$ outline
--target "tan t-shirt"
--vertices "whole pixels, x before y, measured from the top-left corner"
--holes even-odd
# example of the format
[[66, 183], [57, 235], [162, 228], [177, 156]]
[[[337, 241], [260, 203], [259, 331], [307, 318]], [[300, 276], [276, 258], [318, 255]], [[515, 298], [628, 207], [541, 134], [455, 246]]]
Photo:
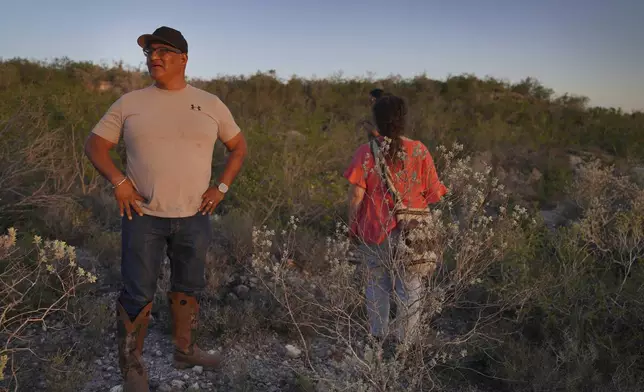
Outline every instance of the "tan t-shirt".
[[176, 91], [165, 90], [152, 86], [125, 94], [114, 103], [91, 132], [117, 144], [122, 134], [127, 152], [127, 174], [140, 194], [148, 200], [140, 204], [144, 214], [162, 217], [185, 217], [195, 215], [201, 203], [203, 194], [210, 185], [213, 151], [217, 139], [226, 142], [238, 134], [240, 130], [227, 106], [215, 95], [189, 85], [183, 89]]

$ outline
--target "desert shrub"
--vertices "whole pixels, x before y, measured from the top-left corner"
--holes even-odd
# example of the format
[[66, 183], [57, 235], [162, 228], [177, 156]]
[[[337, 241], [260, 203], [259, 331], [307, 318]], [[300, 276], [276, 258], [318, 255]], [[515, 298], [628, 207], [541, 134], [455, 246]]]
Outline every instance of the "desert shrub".
[[569, 193], [582, 212], [581, 220], [551, 233], [524, 208], [510, 203], [502, 187], [486, 167], [481, 173], [473, 170], [467, 157], [457, 157], [463, 147], [456, 144], [450, 152], [440, 146], [436, 161], [441, 162], [442, 178], [451, 190], [444, 200], [433, 207], [435, 223], [431, 230], [439, 267], [426, 283], [427, 290], [422, 299], [423, 323], [419, 330], [421, 344], [402, 347], [387, 360], [376, 354], [387, 348], [368, 343], [361, 271], [346, 261], [352, 247], [341, 222], [323, 250], [317, 252], [317, 265], [298, 262], [298, 231], [302, 230], [296, 217], [291, 218], [286, 228], [255, 227], [253, 234], [254, 250], [250, 268], [278, 304], [273, 314], [307, 348], [314, 336], [324, 336], [346, 349], [343, 373], [330, 375], [320, 371], [316, 380], [328, 389], [381, 390], [427, 389], [445, 387], [455, 382], [473, 382], [513, 390], [635, 390], [641, 381], [642, 357], [640, 348], [644, 337], [641, 301], [641, 264], [644, 253], [644, 228], [643, 191], [613, 170], [594, 163], [583, 165], [568, 185]]
[[537, 189], [538, 197], [543, 204], [551, 203], [562, 197], [570, 186], [573, 178], [573, 173], [571, 168], [569, 162], [561, 157], [549, 157], [549, 158], [544, 166], [542, 176], [538, 182]]
[[356, 265], [347, 262], [353, 247], [343, 223], [338, 223], [334, 234], [326, 239], [326, 247], [317, 255], [318, 265], [304, 269], [295, 256], [298, 245], [296, 240], [300, 220], [293, 216], [282, 231], [264, 227], [256, 227], [253, 232], [254, 248], [250, 268], [280, 305], [280, 311], [274, 314], [288, 325], [306, 348], [309, 337], [320, 335], [336, 342], [347, 350], [347, 371], [342, 377], [331, 380], [324, 374], [319, 375], [320, 380], [326, 379], [328, 391], [343, 389], [376, 391], [413, 389], [420, 390], [440, 384], [436, 367], [448, 363], [460, 363], [485, 320], [469, 320], [457, 330], [442, 330], [451, 309], [459, 306], [468, 291], [480, 285], [490, 267], [512, 252], [535, 223], [523, 207], [509, 204], [507, 195], [498, 180], [489, 176], [491, 167], [479, 173], [472, 169], [468, 156], [460, 156], [463, 146], [454, 144], [452, 151], [440, 146], [437, 158], [442, 161], [442, 178], [449, 189], [449, 194], [435, 206], [424, 233], [432, 243], [431, 258], [439, 263], [439, 268], [427, 281], [421, 307], [423, 321], [418, 331], [418, 340], [409, 346], [403, 344], [392, 360], [383, 361], [377, 352], [383, 347], [360, 344], [368, 340], [362, 298], [363, 282], [357, 278]]
[[[7, 374], [15, 376], [13, 365], [14, 358], [21, 353], [32, 352], [28, 343], [29, 339], [25, 339], [26, 330], [38, 325], [46, 329], [50, 320], [67, 311], [70, 302], [82, 285], [96, 282], [96, 276], [77, 265], [75, 249], [61, 241], [42, 240], [39, 236], [34, 236], [31, 244], [24, 243], [27, 239], [19, 241], [15, 229], [9, 229], [7, 234], [0, 237], [0, 307], [3, 311], [0, 315], [0, 339], [2, 343], [0, 350], [0, 380], [4, 380]], [[6, 381], [5, 385], [10, 386], [14, 383], [14, 389], [18, 390], [17, 380], [11, 376]]]
[[71, 98], [74, 94], [54, 98], [32, 90], [33, 86], [10, 100], [18, 103], [15, 112], [0, 116], [0, 225], [6, 229], [9, 225], [15, 225], [56, 238], [71, 234], [76, 237], [85, 230], [89, 215], [82, 208], [80, 200], [94, 195], [99, 191], [100, 177], [82, 153], [82, 145], [92, 118], [83, 108], [93, 105], [89, 100], [83, 104]]
[[[194, 80], [195, 84], [220, 96], [229, 107], [247, 136], [251, 153], [233, 192], [222, 205], [223, 210], [238, 208], [250, 212], [259, 223], [279, 218], [284, 225], [291, 215], [300, 216], [304, 225], [317, 225], [322, 232], [332, 230], [334, 218], [343, 208], [340, 201], [344, 187], [340, 174], [357, 145], [367, 139], [358, 124], [369, 116], [368, 91], [377, 84], [408, 99], [410, 106], [410, 136], [422, 140], [433, 152], [438, 144], [450, 145], [458, 141], [468, 152], [505, 150], [520, 147], [596, 148], [625, 157], [642, 157], [644, 152], [641, 135], [643, 123], [641, 113], [627, 114], [615, 109], [587, 108], [581, 97], [553, 97], [550, 90], [531, 77], [515, 85], [491, 78], [478, 79], [470, 75], [453, 76], [442, 82], [421, 76], [408, 80], [396, 77], [381, 80], [332, 78], [327, 80], [278, 79], [273, 71], [249, 76], [229, 76], [207, 81]], [[31, 224], [37, 232], [58, 238], [70, 231], [65, 227], [51, 227], [55, 220], [41, 221], [50, 207], [64, 209], [99, 192], [100, 179], [82, 153], [82, 142], [91, 128], [110, 105], [121, 93], [147, 85], [149, 77], [137, 69], [129, 68], [120, 63], [111, 66], [57, 59], [51, 63], [11, 59], [0, 61], [0, 101], [0, 184], [0, 225], [6, 229], [9, 224]], [[555, 170], [544, 175], [543, 198], [560, 191], [567, 172]], [[63, 219], [93, 220], [98, 207], [83, 216], [75, 213]], [[223, 148], [219, 145], [213, 170], [217, 173], [222, 169]], [[113, 156], [124, 162], [127, 154], [121, 143]], [[96, 91], [98, 82], [110, 83], [106, 91]], [[73, 243], [83, 243], [80, 235]]]
[[509, 336], [497, 347], [486, 353], [495, 359], [490, 375], [511, 381], [513, 390], [546, 390], [563, 389], [572, 391], [635, 390], [640, 383], [644, 359], [640, 348], [644, 339], [644, 309], [641, 304], [644, 250], [644, 192], [612, 169], [592, 162], [582, 166], [569, 194], [583, 212], [580, 220], [549, 235], [540, 237], [530, 252], [526, 246], [527, 264], [508, 259], [505, 265], [512, 273], [504, 274], [497, 289], [515, 321], [496, 331], [488, 331], [494, 336]]
[[[249, 76], [231, 76], [193, 83], [222, 97], [248, 137], [250, 155], [230, 195], [221, 204], [214, 254], [209, 275], [209, 290], [216, 295], [242, 265], [263, 282], [265, 296], [237, 312], [213, 298], [205, 300], [206, 319], [220, 332], [260, 329], [264, 320], [297, 338], [308, 348], [310, 336], [323, 335], [349, 351], [344, 377], [319, 373], [318, 381], [365, 391], [418, 386], [427, 387], [474, 380], [513, 390], [618, 388], [636, 385], [642, 360], [636, 349], [641, 342], [641, 244], [641, 194], [611, 170], [592, 165], [582, 168], [578, 179], [566, 162], [550, 158], [545, 166], [526, 161], [527, 171], [537, 166], [543, 175], [537, 186], [539, 202], [548, 204], [562, 196], [568, 187], [583, 214], [579, 223], [550, 234], [538, 221], [536, 226], [521, 199], [522, 189], [504, 189], [487, 167], [475, 170], [463, 153], [493, 152], [498, 165], [509, 165], [502, 157], [540, 148], [596, 150], [634, 161], [644, 156], [643, 113], [627, 113], [615, 108], [590, 108], [585, 98], [568, 95], [554, 97], [551, 90], [530, 77], [516, 84], [464, 75], [438, 81], [422, 76], [409, 80], [398, 77], [376, 80], [277, 78], [273, 71]], [[119, 64], [109, 67], [60, 59], [48, 64], [17, 59], [0, 61], [0, 206], [0, 230], [16, 225], [22, 230], [87, 248], [116, 267], [119, 241], [119, 216], [98, 175], [82, 154], [83, 139], [110, 104], [122, 93], [149, 84], [149, 76]], [[410, 101], [409, 136], [423, 141], [435, 155], [440, 174], [452, 192], [434, 208], [432, 238], [439, 267], [426, 283], [429, 289], [423, 297], [424, 321], [420, 347], [406, 348], [392, 360], [379, 360], [378, 347], [363, 342], [366, 331], [361, 268], [347, 263], [348, 242], [343, 224], [346, 184], [341, 175], [357, 145], [366, 141], [365, 129], [360, 126], [369, 115], [368, 92], [376, 83]], [[2, 261], [2, 266], [21, 265], [20, 273], [45, 269], [27, 243]], [[215, 151], [214, 178], [222, 170], [225, 153], [220, 144]], [[123, 165], [128, 154], [121, 143], [113, 156]], [[44, 290], [35, 285], [27, 299]], [[107, 82], [107, 91], [96, 91], [101, 82]], [[458, 146], [448, 152], [438, 146]], [[41, 271], [38, 282], [48, 275]]]

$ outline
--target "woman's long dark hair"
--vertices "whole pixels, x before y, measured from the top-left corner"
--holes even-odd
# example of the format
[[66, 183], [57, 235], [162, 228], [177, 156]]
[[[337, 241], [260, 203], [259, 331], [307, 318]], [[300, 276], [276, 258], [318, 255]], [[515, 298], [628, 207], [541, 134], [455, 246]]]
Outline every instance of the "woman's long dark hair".
[[394, 162], [399, 159], [399, 154], [402, 150], [402, 136], [405, 130], [408, 110], [405, 102], [402, 98], [389, 94], [383, 96], [377, 100], [372, 109], [374, 119], [381, 135], [391, 139], [391, 143], [385, 157], [392, 162]]

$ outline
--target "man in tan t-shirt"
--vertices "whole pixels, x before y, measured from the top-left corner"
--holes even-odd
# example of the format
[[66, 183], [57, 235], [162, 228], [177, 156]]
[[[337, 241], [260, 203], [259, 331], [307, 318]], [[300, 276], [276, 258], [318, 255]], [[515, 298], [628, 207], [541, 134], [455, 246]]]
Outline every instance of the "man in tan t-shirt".
[[[196, 296], [205, 286], [204, 271], [205, 260], [211, 237], [210, 216], [241, 169], [246, 153], [246, 142], [228, 108], [217, 96], [189, 85], [185, 81], [188, 45], [180, 31], [162, 26], [152, 34], [141, 35], [137, 42], [143, 49], [154, 85], [125, 94], [116, 101], [93, 129], [85, 145], [86, 154], [96, 169], [111, 182], [122, 217], [122, 255], [121, 268], [123, 288], [117, 303], [119, 362], [125, 382], [124, 391], [148, 391], [148, 377], [141, 355], [160, 268], [165, 252], [171, 261], [172, 286], [168, 296], [172, 317], [175, 367], [182, 368], [198, 365], [213, 368], [220, 367], [221, 357], [203, 351], [195, 343], [199, 305]], [[210, 187], [213, 149], [217, 140], [221, 140], [230, 152], [226, 166], [216, 185]], [[123, 138], [127, 153], [127, 165], [125, 175], [116, 167], [108, 152]]]

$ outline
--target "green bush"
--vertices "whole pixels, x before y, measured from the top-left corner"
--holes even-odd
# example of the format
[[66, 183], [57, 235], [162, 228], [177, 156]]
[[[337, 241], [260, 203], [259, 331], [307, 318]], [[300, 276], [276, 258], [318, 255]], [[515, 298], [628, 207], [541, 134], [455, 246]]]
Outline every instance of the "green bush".
[[494, 287], [505, 307], [512, 310], [514, 321], [491, 332], [492, 336], [506, 336], [496, 348], [488, 352], [494, 358], [492, 376], [512, 381], [513, 390], [547, 390], [592, 391], [611, 386], [617, 390], [627, 390], [641, 384], [644, 359], [641, 349], [644, 339], [644, 308], [641, 301], [644, 253], [644, 192], [609, 168], [592, 163], [582, 167], [579, 175], [572, 183], [572, 198], [583, 211], [581, 220], [550, 234], [539, 234], [534, 241], [525, 244], [523, 257], [514, 257], [501, 264], [504, 273]]

